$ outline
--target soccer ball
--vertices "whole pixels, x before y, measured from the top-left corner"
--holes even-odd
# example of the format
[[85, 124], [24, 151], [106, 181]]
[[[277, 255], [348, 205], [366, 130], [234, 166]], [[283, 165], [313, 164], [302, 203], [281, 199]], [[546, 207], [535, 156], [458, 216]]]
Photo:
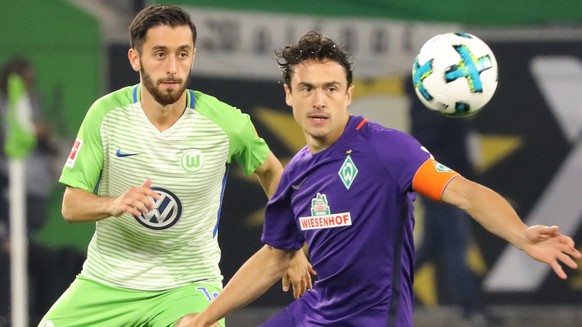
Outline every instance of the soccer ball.
[[412, 73], [412, 80], [416, 94], [426, 107], [448, 117], [463, 117], [474, 114], [480, 110], [492, 97], [497, 86], [498, 78], [497, 63], [493, 53], [486, 43], [475, 36], [467, 33], [446, 33], [434, 36], [423, 45], [413, 64]]

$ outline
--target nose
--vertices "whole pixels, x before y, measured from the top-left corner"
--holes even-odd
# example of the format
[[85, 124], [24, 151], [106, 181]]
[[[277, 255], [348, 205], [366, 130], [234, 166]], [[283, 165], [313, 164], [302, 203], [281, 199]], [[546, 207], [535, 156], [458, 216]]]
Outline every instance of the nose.
[[325, 108], [326, 104], [326, 95], [324, 90], [320, 89], [316, 89], [314, 93], [314, 104], [313, 104], [315, 108]]
[[177, 60], [176, 58], [172, 56], [168, 56], [166, 64], [167, 74], [169, 75], [173, 75], [177, 74]]

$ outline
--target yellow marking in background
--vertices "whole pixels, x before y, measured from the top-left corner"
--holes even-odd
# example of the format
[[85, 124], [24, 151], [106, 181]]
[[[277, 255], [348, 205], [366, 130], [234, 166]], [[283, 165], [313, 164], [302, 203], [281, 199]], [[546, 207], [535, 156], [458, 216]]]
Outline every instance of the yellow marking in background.
[[392, 78], [361, 80], [363, 79], [358, 79], [354, 80], [354, 85], [355, 87], [353, 97], [355, 99], [359, 98], [373, 95], [386, 94], [398, 94], [396, 95], [404, 94], [404, 91], [401, 77], [392, 77]]
[[414, 292], [417, 300], [419, 300], [424, 305], [428, 307], [434, 307], [438, 306], [438, 297], [436, 285], [435, 275], [435, 269], [434, 264], [430, 263], [426, 263], [419, 270], [415, 272], [414, 281]]
[[475, 168], [478, 173], [481, 173], [491, 168], [521, 147], [523, 142], [521, 137], [517, 136], [484, 135], [480, 134], [481, 153], [482, 157], [480, 161], [476, 163]]
[[[573, 291], [574, 290], [581, 291], [582, 289], [582, 271], [581, 269], [577, 269], [569, 273], [569, 276], [567, 281]], [[575, 260], [579, 267], [582, 267], [582, 259], [577, 259]], [[580, 248], [576, 248], [580, 251], [582, 251], [582, 249]]]
[[477, 243], [475, 242], [470, 242], [467, 251], [467, 258], [466, 258], [468, 265], [472, 271], [476, 273], [481, 276], [484, 276], [488, 270], [488, 268], [482, 255], [482, 253]]
[[302, 131], [298, 124], [296, 124], [291, 114], [290, 108], [288, 113], [284, 111], [261, 107], [256, 110], [253, 119], [259, 119], [264, 125], [269, 127], [271, 132], [277, 135], [277, 136], [289, 149], [293, 154], [298, 151], [306, 145], [306, 142]]
[[253, 212], [247, 216], [246, 217], [245, 222], [247, 226], [254, 227], [260, 227], [263, 225], [264, 219], [264, 207]]

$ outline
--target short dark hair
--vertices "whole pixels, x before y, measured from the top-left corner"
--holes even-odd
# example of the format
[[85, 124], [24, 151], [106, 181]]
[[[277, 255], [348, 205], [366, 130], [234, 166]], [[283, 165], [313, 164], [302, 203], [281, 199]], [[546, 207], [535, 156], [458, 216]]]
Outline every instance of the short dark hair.
[[0, 94], [5, 95], [7, 94], [8, 86], [8, 79], [11, 74], [16, 74], [25, 79], [25, 83], [30, 81], [26, 81], [26, 76], [28, 72], [33, 72], [34, 70], [33, 64], [26, 58], [22, 56], [15, 56], [6, 63], [4, 67], [0, 71]]
[[167, 25], [172, 27], [183, 26], [189, 26], [192, 32], [193, 42], [195, 46], [197, 35], [196, 28], [188, 13], [179, 7], [170, 5], [156, 5], [145, 8], [139, 12], [133, 20], [129, 28], [130, 34], [130, 46], [140, 52], [145, 41], [146, 35], [150, 28], [161, 25]]
[[350, 86], [353, 81], [353, 66], [348, 52], [333, 40], [318, 32], [312, 31], [307, 33], [296, 42], [288, 45], [281, 49], [274, 52], [277, 57], [277, 62], [281, 70], [283, 82], [290, 87], [290, 83], [292, 76], [292, 67], [305, 61], [309, 60], [328, 61], [332, 61], [336, 62], [342, 66], [346, 73], [347, 85]]

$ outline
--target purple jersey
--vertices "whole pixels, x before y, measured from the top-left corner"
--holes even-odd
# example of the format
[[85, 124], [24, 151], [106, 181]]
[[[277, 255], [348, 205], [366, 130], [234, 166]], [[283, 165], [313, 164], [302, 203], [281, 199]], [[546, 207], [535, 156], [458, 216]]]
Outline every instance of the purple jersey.
[[364, 121], [363, 117], [351, 116], [343, 134], [337, 142], [325, 150], [314, 155], [305, 147], [292, 159], [285, 169], [278, 190], [267, 206], [262, 241], [276, 248], [285, 249], [298, 249], [307, 241], [311, 261], [319, 276], [313, 288], [265, 325], [282, 326], [413, 326], [413, 275], [414, 249], [413, 238], [415, 194], [411, 187], [415, 172], [431, 156], [415, 139], [407, 134]]

